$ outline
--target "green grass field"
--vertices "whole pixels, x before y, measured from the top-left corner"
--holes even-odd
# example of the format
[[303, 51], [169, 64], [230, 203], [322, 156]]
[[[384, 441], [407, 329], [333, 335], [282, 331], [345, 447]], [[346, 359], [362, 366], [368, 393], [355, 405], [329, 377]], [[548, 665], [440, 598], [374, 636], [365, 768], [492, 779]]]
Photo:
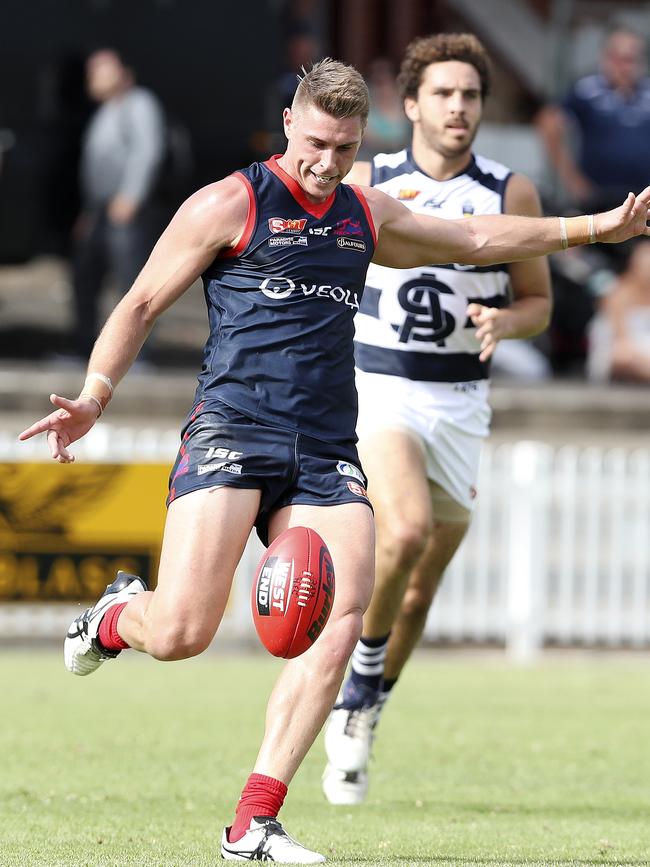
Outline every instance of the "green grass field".
[[[291, 835], [328, 855], [331, 864], [374, 865], [645, 865], [650, 863], [650, 673], [646, 659], [557, 659], [527, 670], [511, 668], [497, 658], [450, 657], [421, 654], [408, 670], [384, 716], [375, 749], [369, 800], [362, 808], [336, 808], [326, 804], [319, 790], [324, 751], [319, 740], [296, 777], [281, 815]], [[1, 867], [139, 865], [203, 867], [220, 863], [218, 840], [250, 768], [261, 733], [264, 705], [278, 662], [261, 655], [245, 657], [211, 654], [186, 663], [162, 664], [130, 653], [88, 679], [67, 675], [59, 654], [1, 652], [2, 721], [0, 729], [0, 863]]]

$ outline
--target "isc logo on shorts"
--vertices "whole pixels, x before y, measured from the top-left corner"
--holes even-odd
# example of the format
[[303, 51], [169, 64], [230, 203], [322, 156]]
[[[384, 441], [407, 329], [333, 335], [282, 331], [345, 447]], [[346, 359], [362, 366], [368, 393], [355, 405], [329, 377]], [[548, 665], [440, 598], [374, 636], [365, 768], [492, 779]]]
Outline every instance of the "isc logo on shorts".
[[223, 447], [212, 447], [207, 450], [205, 458], [206, 463], [198, 465], [197, 472], [198, 475], [214, 472], [224, 471], [232, 474], [241, 475], [242, 471], [242, 465], [236, 462], [244, 453]]

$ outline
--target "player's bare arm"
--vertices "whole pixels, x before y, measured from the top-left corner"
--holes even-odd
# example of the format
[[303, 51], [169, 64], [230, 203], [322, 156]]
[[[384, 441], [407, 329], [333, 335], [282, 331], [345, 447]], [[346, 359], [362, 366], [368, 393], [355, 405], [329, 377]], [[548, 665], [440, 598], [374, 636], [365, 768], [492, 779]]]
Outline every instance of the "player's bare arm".
[[49, 399], [57, 409], [22, 432], [18, 439], [25, 440], [40, 433], [46, 432], [52, 458], [62, 463], [75, 461], [67, 447], [91, 429], [111, 396], [114, 388], [132, 364], [158, 316], [189, 288], [221, 250], [235, 246], [244, 229], [248, 210], [248, 196], [243, 183], [235, 177], [229, 177], [198, 191], [184, 202], [160, 238], [133, 286], [116, 307], [103, 328], [90, 357], [86, 382], [79, 397], [74, 401], [55, 394]]
[[102, 331], [89, 361], [89, 372], [100, 371], [111, 377], [113, 383], [117, 383], [131, 365], [156, 319], [189, 288], [221, 250], [234, 246], [243, 230], [248, 210], [248, 197], [243, 183], [235, 177], [230, 177], [199, 190], [184, 202], [156, 244], [149, 259], [131, 289], [115, 308]]
[[[503, 339], [521, 339], [535, 336], [548, 327], [552, 306], [550, 272], [546, 256], [510, 264], [509, 268], [513, 297], [512, 303], [506, 308], [487, 307], [476, 303], [468, 305], [467, 312], [477, 329], [476, 336], [481, 342], [480, 360], [485, 361], [491, 357], [499, 341]], [[539, 196], [533, 183], [524, 175], [514, 174], [508, 181], [504, 198], [505, 213], [525, 216], [540, 217], [542, 212]]]
[[[572, 246], [590, 242], [590, 222], [587, 216], [569, 218], [504, 215], [479, 216], [457, 220], [442, 220], [431, 216], [415, 214], [398, 202], [375, 188], [363, 188], [378, 232], [378, 242], [373, 261], [389, 267], [406, 268], [430, 264], [454, 263], [484, 265], [518, 261], [534, 258]], [[593, 223], [594, 239], [606, 243], [617, 243], [638, 235], [650, 235], [647, 224], [650, 199], [650, 186], [638, 194], [630, 193], [620, 207], [594, 215]]]

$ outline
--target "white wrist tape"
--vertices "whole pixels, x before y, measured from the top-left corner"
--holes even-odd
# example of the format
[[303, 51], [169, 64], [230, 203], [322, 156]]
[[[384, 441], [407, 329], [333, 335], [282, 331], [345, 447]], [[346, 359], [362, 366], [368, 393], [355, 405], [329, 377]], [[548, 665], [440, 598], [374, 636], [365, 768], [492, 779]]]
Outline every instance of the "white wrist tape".
[[99, 418], [103, 413], [103, 409], [102, 404], [99, 399], [92, 394], [83, 392], [78, 396], [81, 398], [83, 397], [88, 398], [95, 402], [99, 409]]
[[595, 227], [595, 218], [593, 213], [588, 216], [588, 223], [589, 243], [591, 244], [595, 243], [597, 239]]
[[569, 244], [567, 229], [566, 218], [562, 216], [559, 217], [560, 225], [560, 237], [562, 249], [565, 250], [568, 248]]
[[99, 380], [105, 384], [108, 388], [112, 397], [114, 389], [111, 379], [107, 376], [103, 374], [96, 372], [88, 373], [86, 379], [95, 378]]

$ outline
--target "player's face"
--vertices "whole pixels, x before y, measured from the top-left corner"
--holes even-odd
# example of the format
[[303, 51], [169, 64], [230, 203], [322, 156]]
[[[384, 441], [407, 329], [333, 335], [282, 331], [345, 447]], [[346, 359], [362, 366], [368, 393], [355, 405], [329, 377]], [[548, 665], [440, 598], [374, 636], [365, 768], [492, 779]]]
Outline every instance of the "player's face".
[[481, 119], [482, 111], [481, 83], [478, 71], [473, 65], [458, 61], [447, 61], [431, 64], [425, 69], [416, 99], [406, 99], [405, 107], [407, 115], [414, 125], [414, 133], [425, 146], [448, 158], [459, 156], [470, 149]]
[[332, 116], [309, 104], [293, 112], [289, 108], [284, 111], [284, 127], [288, 142], [287, 150], [281, 161], [282, 167], [297, 180], [310, 198], [317, 202], [325, 201], [350, 170], [355, 159], [361, 141], [363, 130], [359, 116], [340, 119]]

